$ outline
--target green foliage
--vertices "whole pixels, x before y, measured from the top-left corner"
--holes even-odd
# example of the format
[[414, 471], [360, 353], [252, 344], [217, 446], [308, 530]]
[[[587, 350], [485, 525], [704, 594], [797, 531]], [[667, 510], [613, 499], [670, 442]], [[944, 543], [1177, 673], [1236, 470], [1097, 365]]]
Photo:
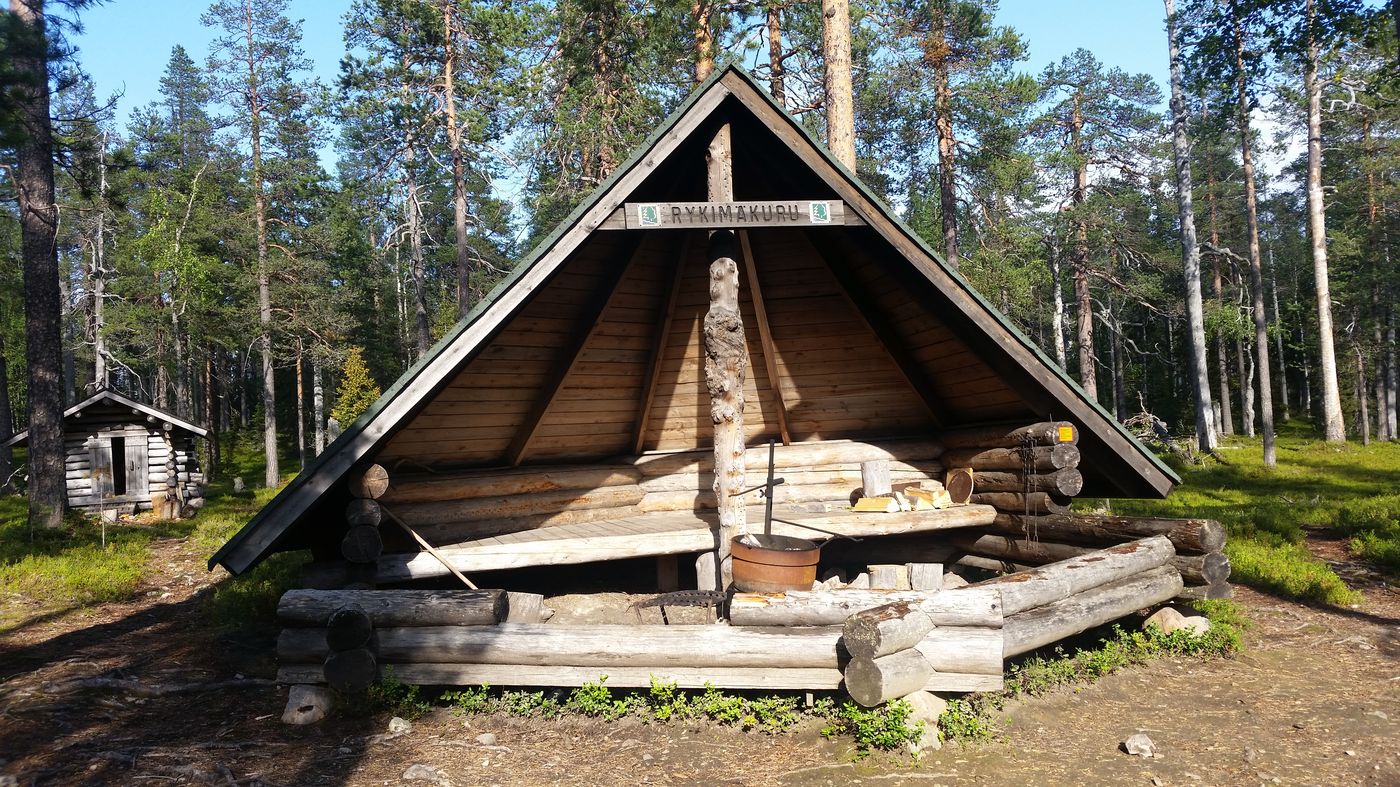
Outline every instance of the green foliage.
[[468, 688], [444, 693], [441, 698], [446, 702], [454, 706], [457, 710], [465, 715], [473, 715], [489, 713], [496, 706], [488, 683], [475, 688]]
[[923, 733], [924, 722], [908, 723], [913, 707], [905, 700], [894, 700], [870, 709], [865, 709], [850, 701], [842, 702], [830, 717], [830, 724], [821, 731], [824, 736], [829, 737], [845, 733], [853, 737], [858, 752], [867, 752], [873, 749], [889, 751], [919, 740]]
[[422, 697], [420, 686], [405, 684], [397, 680], [391, 666], [385, 668], [383, 676], [367, 689], [367, 704], [369, 712], [387, 712], [410, 721], [422, 717], [432, 710], [433, 704]]
[[362, 348], [352, 347], [347, 351], [341, 377], [341, 382], [332, 416], [344, 427], [350, 425], [382, 395], [381, 389], [371, 376], [364, 361]]
[[946, 708], [939, 718], [938, 722], [941, 738], [946, 739], [965, 741], [983, 740], [992, 737], [994, 730], [987, 711], [983, 708], [983, 703], [973, 699], [949, 699]]

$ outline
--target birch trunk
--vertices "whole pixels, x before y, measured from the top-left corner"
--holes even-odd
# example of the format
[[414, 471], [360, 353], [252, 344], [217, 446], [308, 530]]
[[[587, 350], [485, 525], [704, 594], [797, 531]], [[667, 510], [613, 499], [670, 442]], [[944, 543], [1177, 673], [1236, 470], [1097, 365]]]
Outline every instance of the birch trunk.
[[305, 427], [305, 406], [303, 341], [299, 336], [296, 342], [295, 361], [296, 414], [297, 420], [296, 430], [297, 438], [297, 450], [300, 469], [305, 470], [307, 457], [306, 450]]
[[1207, 364], [1207, 352], [1205, 340], [1199, 246], [1195, 226], [1193, 204], [1193, 185], [1190, 167], [1191, 148], [1187, 125], [1187, 112], [1184, 98], [1180, 48], [1176, 22], [1175, 0], [1164, 0], [1168, 29], [1173, 145], [1186, 293], [1186, 307], [1191, 386], [1194, 397], [1197, 444], [1201, 450], [1213, 450], [1217, 444]]
[[1326, 240], [1325, 204], [1322, 183], [1321, 90], [1318, 76], [1319, 48], [1313, 32], [1317, 15], [1313, 0], [1306, 0], [1306, 11], [1309, 29], [1304, 67], [1304, 84], [1308, 102], [1307, 124], [1308, 128], [1308, 159], [1306, 180], [1309, 233], [1313, 260], [1318, 321], [1319, 369], [1322, 385], [1322, 416], [1325, 440], [1329, 442], [1345, 442], [1346, 436], [1338, 384]]
[[322, 362], [319, 354], [314, 354], [312, 362], [313, 415], [314, 421], [314, 453], [318, 456], [325, 450], [326, 444], [325, 417], [325, 404]]
[[1242, 401], [1241, 406], [1241, 415], [1242, 427], [1244, 435], [1251, 438], [1255, 436], [1255, 416], [1253, 383], [1254, 377], [1254, 365], [1252, 357], [1247, 355], [1244, 348], [1244, 343], [1240, 340], [1235, 340], [1235, 346]]
[[1050, 257], [1050, 263], [1052, 283], [1053, 299], [1052, 329], [1054, 350], [1057, 363], [1062, 370], [1068, 370], [1066, 341], [1065, 336], [1065, 303], [1063, 295], [1063, 283], [1058, 249], [1054, 249]]
[[105, 265], [106, 201], [107, 180], [106, 175], [106, 159], [107, 133], [103, 131], [99, 151], [99, 181], [97, 197], [97, 211], [92, 262], [91, 279], [93, 303], [92, 308], [92, 322], [94, 357], [94, 384], [98, 391], [109, 387], [109, 378], [105, 332], [106, 269]]
[[1288, 390], [1287, 368], [1282, 326], [1282, 315], [1279, 307], [1277, 287], [1277, 275], [1271, 247], [1270, 252], [1271, 288], [1275, 323], [1278, 327], [1276, 331], [1276, 345], [1278, 353], [1278, 364], [1282, 411], [1281, 416], [1283, 422], [1288, 423], [1291, 418], [1289, 388]]
[[828, 148], [842, 165], [853, 174], [856, 170], [851, 63], [851, 26], [848, 0], [822, 0], [824, 77]]

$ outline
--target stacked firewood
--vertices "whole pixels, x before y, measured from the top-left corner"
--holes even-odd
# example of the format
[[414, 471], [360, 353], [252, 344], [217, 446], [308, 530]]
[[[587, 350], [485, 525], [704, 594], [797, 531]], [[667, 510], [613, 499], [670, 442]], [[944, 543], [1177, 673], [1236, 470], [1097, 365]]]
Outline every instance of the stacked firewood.
[[999, 511], [995, 525], [981, 531], [953, 534], [946, 542], [960, 552], [947, 559], [960, 564], [1004, 572], [1017, 571], [1079, 556], [1100, 548], [1157, 535], [1167, 536], [1177, 551], [1172, 562], [1184, 580], [1183, 599], [1214, 599], [1230, 597], [1230, 562], [1222, 551], [1225, 539], [1224, 527], [1212, 520], [1121, 517], [1071, 512], [1070, 504], [1084, 484], [1079, 468], [1078, 430], [1068, 422], [1045, 422], [1018, 429], [982, 428], [950, 432], [942, 438], [947, 448], [941, 460], [949, 467], [969, 467], [974, 471], [975, 491], [972, 501], [991, 505]]

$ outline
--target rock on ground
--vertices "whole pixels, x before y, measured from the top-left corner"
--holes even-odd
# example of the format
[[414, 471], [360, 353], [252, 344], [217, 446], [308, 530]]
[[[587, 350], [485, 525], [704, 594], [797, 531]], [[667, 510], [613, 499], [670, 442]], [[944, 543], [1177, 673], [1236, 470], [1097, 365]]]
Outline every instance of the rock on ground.
[[325, 718], [333, 703], [333, 696], [328, 688], [321, 686], [299, 684], [291, 686], [286, 707], [282, 719], [283, 723], [294, 725], [308, 725], [316, 723]]
[[907, 721], [910, 725], [922, 721], [924, 726], [922, 735], [918, 740], [910, 743], [909, 747], [912, 752], [941, 749], [941, 742], [939, 734], [938, 720], [947, 707], [947, 702], [936, 695], [925, 691], [919, 691], [905, 697], [904, 700], [910, 704], [912, 711]]

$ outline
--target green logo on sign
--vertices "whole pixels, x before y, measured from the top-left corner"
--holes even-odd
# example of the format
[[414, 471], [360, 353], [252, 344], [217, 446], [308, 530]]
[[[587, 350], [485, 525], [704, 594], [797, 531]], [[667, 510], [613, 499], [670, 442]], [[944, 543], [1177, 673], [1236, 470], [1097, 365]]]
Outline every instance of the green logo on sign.
[[639, 225], [645, 227], [661, 226], [661, 215], [658, 204], [643, 204], [638, 207], [638, 217]]
[[812, 223], [817, 224], [828, 224], [831, 220], [829, 206], [827, 202], [810, 202], [810, 215]]

